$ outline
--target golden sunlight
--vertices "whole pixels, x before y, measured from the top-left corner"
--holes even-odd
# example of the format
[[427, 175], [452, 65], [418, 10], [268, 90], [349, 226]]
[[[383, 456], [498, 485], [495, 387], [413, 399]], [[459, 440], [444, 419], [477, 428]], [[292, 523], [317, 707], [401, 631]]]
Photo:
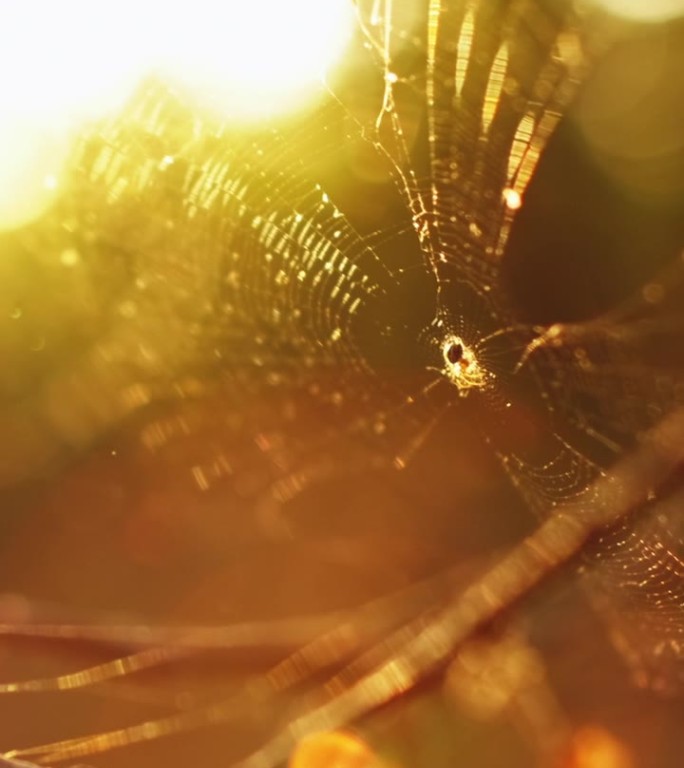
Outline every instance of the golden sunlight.
[[14, 228], [30, 221], [44, 211], [52, 203], [58, 190], [61, 170], [68, 152], [68, 142], [66, 136], [46, 130], [34, 121], [11, 116], [5, 118], [4, 109], [0, 107], [1, 118], [0, 123], [0, 230]]
[[351, 34], [353, 5], [349, 0], [255, 0], [247, 3], [218, 3], [213, 0], [197, 0], [189, 5], [192, 11], [166, 10], [161, 19], [173, 28], [174, 43], [167, 51], [163, 68], [196, 91], [206, 93], [212, 103], [233, 119], [251, 119], [296, 107], [319, 92], [323, 74], [341, 54]]
[[232, 121], [252, 121], [302, 107], [321, 93], [322, 75], [341, 55], [351, 34], [353, 10], [351, 0], [255, 0], [249, 3], [211, 0], [188, 0], [171, 4], [156, 0], [125, 0], [109, 5], [79, 0], [46, 3], [40, 0], [0, 5], [0, 116], [0, 228], [17, 227], [40, 215], [52, 200], [69, 139], [82, 123], [119, 107], [144, 76], [155, 74], [188, 91], [208, 108]]
[[650, 22], [660, 22], [679, 17], [684, 15], [684, 0], [596, 0], [598, 4], [611, 14], [635, 21]]

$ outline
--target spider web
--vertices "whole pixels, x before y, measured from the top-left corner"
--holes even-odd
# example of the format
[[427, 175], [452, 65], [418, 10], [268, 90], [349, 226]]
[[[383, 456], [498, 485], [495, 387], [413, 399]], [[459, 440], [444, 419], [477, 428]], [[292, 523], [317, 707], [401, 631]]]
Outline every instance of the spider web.
[[[358, 473], [409, 467], [441, 422], [454, 413], [479, 425], [484, 440], [526, 502], [542, 520], [579, 500], [684, 399], [680, 360], [673, 354], [683, 331], [677, 305], [677, 269], [623, 306], [587, 321], [540, 326], [521, 321], [501, 274], [512, 223], [540, 156], [593, 57], [583, 22], [568, 2], [432, 2], [418, 6], [378, 0], [358, 3], [358, 36], [345, 73], [329, 83], [329, 98], [316, 111], [278, 126], [249, 131], [225, 125], [161, 82], [147, 82], [124, 112], [82, 137], [60, 200], [47, 217], [19, 235], [15, 247], [58, 262], [71, 252], [91, 275], [104, 275], [119, 287], [98, 320], [95, 337], [48, 377], [25, 409], [19, 431], [37, 433], [39, 442], [22, 440], [4, 470], [11, 480], [32, 472], [36, 461], [84, 448], [128, 419], [147, 413], [140, 437], [149, 452], [163, 452], [200, 427], [192, 419], [154, 414], [162, 403], [214, 399], [216, 440], [187, 469], [202, 493], [221, 485], [250, 500], [265, 532], [290, 532], [289, 504], [309, 488]], [[618, 646], [642, 684], [676, 691], [684, 679], [683, 558], [680, 491], [653, 487], [649, 509], [606, 533], [585, 557], [584, 579]], [[379, 186], [395, 185], [390, 222], [376, 231], [353, 204], [334, 180], [333, 160], [340, 152], [350, 154], [349, 163]], [[451, 339], [470, 352], [483, 377], [471, 386], [445, 356]]]

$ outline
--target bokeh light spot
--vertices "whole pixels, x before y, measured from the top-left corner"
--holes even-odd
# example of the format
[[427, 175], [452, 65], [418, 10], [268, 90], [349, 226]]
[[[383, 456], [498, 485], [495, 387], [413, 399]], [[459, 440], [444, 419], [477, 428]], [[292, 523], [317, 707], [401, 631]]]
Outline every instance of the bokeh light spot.
[[315, 734], [302, 740], [297, 747], [290, 760], [288, 768], [381, 768], [381, 764], [375, 754], [365, 742], [353, 734], [339, 731]]

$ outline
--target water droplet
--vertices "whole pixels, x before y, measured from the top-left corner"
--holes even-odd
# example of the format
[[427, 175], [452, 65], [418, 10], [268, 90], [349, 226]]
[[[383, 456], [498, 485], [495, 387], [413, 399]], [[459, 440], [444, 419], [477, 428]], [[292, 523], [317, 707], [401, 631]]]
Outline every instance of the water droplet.
[[509, 210], [517, 210], [521, 207], [522, 203], [522, 199], [520, 194], [515, 190], [511, 188], [507, 188], [503, 190], [503, 196], [504, 202], [506, 206]]

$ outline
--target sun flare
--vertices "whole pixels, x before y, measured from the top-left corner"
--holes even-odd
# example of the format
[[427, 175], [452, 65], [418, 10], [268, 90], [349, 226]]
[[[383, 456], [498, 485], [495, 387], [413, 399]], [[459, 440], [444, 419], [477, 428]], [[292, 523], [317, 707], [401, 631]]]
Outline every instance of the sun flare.
[[170, 3], [153, 0], [127, 0], [111, 5], [74, 0], [48, 4], [42, 0], [0, 5], [0, 195], [0, 228], [18, 227], [39, 215], [52, 200], [55, 184], [46, 183], [46, 179], [58, 179], [69, 138], [82, 123], [119, 107], [142, 78], [153, 73], [181, 88], [210, 109], [234, 122], [249, 122], [302, 107], [321, 93], [322, 76], [342, 54], [352, 30], [353, 5], [347, 0], [256, 0], [250, 3], [210, 0]]

